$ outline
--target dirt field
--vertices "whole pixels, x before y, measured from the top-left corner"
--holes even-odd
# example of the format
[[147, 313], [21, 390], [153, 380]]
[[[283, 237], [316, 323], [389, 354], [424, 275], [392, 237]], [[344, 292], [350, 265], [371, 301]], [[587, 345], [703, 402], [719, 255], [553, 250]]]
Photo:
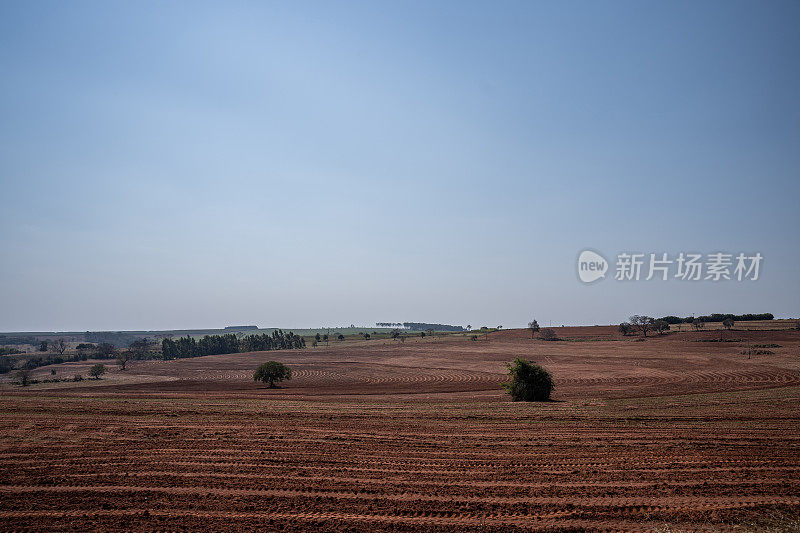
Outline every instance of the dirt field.
[[[746, 530], [800, 528], [800, 331], [712, 331], [675, 333], [642, 341], [620, 335], [611, 327], [555, 328], [562, 341], [531, 340], [528, 330], [493, 332], [487, 340], [470, 341], [468, 337], [331, 343], [329, 348], [216, 356], [165, 362], [133, 362], [124, 373], [113, 367], [103, 380], [19, 386], [0, 384], [0, 530], [127, 530], [446, 531], [450, 530], [505, 531], [517, 529]], [[517, 355], [539, 362], [551, 371], [557, 384], [553, 402], [533, 404], [510, 403], [498, 387], [508, 362]], [[273, 391], [250, 380], [255, 366], [272, 358], [293, 368], [295, 379]], [[87, 375], [91, 362], [56, 366], [57, 376]], [[771, 354], [747, 356], [740, 353], [758, 344], [776, 344]], [[33, 377], [49, 377], [49, 367], [36, 370]]]

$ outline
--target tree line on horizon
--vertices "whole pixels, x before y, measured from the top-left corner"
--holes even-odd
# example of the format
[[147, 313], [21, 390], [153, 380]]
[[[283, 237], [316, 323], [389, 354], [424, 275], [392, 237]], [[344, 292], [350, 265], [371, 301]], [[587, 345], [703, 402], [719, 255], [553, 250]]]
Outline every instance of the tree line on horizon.
[[164, 360], [212, 355], [258, 351], [266, 351], [288, 349], [305, 349], [306, 343], [304, 338], [291, 332], [286, 333], [278, 329], [269, 334], [238, 336], [234, 334], [207, 335], [198, 340], [188, 336], [174, 340], [167, 338], [162, 339], [162, 355]]
[[656, 320], [662, 320], [669, 324], [691, 324], [696, 321], [705, 322], [723, 322], [727, 320], [740, 321], [752, 321], [773, 320], [775, 316], [771, 313], [754, 314], [750, 313], [740, 315], [715, 313], [710, 315], [704, 315], [696, 317], [685, 317], [683, 318], [671, 315], [660, 318]]

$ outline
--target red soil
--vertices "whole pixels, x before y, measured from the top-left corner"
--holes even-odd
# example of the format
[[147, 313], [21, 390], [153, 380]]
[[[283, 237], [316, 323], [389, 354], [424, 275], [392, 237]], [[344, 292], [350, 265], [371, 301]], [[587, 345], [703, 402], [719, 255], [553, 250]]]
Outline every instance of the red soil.
[[[800, 512], [800, 331], [685, 332], [640, 340], [620, 337], [612, 327], [556, 328], [562, 342], [533, 341], [526, 330], [501, 331], [477, 342], [465, 338], [332, 343], [330, 348], [217, 356], [167, 362], [134, 362], [124, 373], [114, 369], [103, 381], [2, 388], [0, 425], [0, 530], [350, 530], [371, 530], [654, 529], [666, 524], [679, 529], [722, 529], [744, 524], [756, 530]], [[517, 356], [535, 360], [551, 370], [556, 381], [555, 402], [534, 404], [510, 403], [496, 384], [503, 378], [505, 363]], [[273, 391], [251, 381], [257, 363], [278, 359], [293, 368], [295, 378]], [[780, 344], [773, 355], [740, 355], [749, 344]], [[58, 374], [86, 373], [84, 365], [59, 365]], [[36, 371], [43, 378], [50, 368]]]

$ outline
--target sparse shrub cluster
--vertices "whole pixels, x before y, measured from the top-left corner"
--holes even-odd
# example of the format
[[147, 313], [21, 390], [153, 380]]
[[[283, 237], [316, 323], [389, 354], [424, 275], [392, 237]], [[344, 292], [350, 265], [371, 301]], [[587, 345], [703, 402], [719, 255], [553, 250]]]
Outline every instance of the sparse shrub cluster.
[[549, 341], [556, 341], [561, 340], [557, 336], [555, 332], [552, 328], [542, 328], [540, 335], [542, 340]]
[[655, 331], [662, 335], [670, 329], [670, 323], [663, 319], [657, 319], [644, 315], [632, 315], [627, 322], [620, 323], [617, 330], [625, 336], [636, 333], [637, 331], [641, 332], [645, 338], [648, 331]]
[[212, 335], [206, 335], [198, 341], [188, 336], [174, 340], [165, 338], [162, 342], [162, 353], [165, 360], [242, 352], [280, 350], [285, 349], [304, 349], [306, 345], [304, 338], [291, 332], [285, 333], [279, 329], [270, 334], [250, 335], [239, 338], [234, 334]]
[[11, 355], [23, 353], [23, 352], [16, 348], [10, 347], [6, 347], [2, 346], [1, 348], [0, 346], [0, 356], [7, 355]]
[[775, 352], [765, 349], [748, 349], [746, 350], [742, 350], [739, 354], [746, 355], [773, 355]]

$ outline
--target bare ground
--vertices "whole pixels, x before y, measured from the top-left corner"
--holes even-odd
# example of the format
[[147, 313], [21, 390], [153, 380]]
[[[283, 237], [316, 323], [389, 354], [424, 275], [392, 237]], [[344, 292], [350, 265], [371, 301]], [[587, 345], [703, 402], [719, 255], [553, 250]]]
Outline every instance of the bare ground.
[[[25, 389], [7, 384], [0, 389], [0, 530], [318, 530], [355, 531], [378, 530], [673, 530], [787, 529], [800, 513], [800, 331], [683, 332], [639, 341], [620, 337], [612, 327], [557, 328], [563, 342], [531, 341], [529, 331], [513, 330], [491, 334], [488, 341], [460, 338], [332, 343], [329, 348], [216, 356], [167, 362], [134, 362], [124, 373], [114, 368], [104, 380], [38, 385]], [[552, 403], [510, 403], [497, 385], [515, 355], [538, 361], [553, 373], [557, 386]], [[272, 391], [250, 379], [256, 365], [271, 358], [292, 366], [295, 378]], [[741, 356], [744, 347], [759, 344], [780, 344], [773, 355]], [[58, 376], [87, 373], [89, 363], [58, 365]], [[38, 377], [47, 377], [50, 368], [37, 370]]]

